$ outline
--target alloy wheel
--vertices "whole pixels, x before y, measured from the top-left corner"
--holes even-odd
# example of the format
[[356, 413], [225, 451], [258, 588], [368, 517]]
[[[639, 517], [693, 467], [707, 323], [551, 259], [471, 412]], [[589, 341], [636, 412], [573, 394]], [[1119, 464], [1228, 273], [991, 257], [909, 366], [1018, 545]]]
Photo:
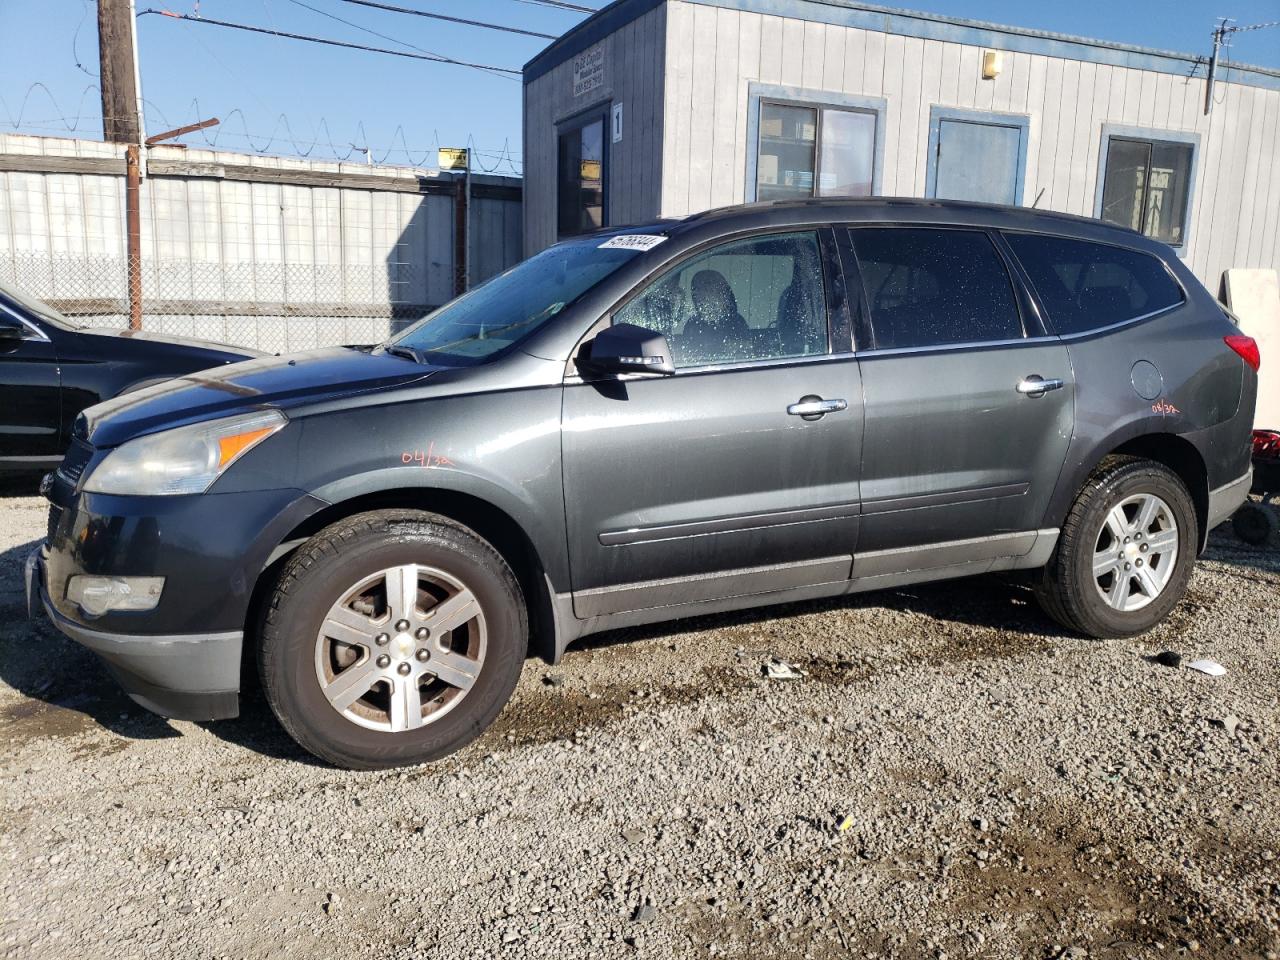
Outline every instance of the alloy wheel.
[[417, 564], [403, 564], [380, 571], [354, 584], [328, 610], [315, 641], [315, 671], [322, 691], [331, 706], [348, 720], [366, 728], [393, 733], [415, 730], [440, 719], [467, 697], [483, 666], [488, 641], [484, 613], [473, 591], [458, 578], [441, 569]]
[[1123, 499], [1108, 512], [1095, 542], [1092, 571], [1095, 587], [1109, 607], [1119, 611], [1130, 612], [1141, 609], [1158, 597], [1168, 584], [1176, 564], [1179, 550], [1179, 532], [1173, 512], [1164, 500], [1153, 494], [1136, 494]]

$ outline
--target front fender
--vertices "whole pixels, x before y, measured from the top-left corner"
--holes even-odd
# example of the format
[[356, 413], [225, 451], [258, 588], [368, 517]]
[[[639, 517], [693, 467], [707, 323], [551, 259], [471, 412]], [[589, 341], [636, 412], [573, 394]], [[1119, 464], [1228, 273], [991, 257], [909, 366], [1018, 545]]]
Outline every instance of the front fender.
[[420, 492], [422, 501], [429, 509], [431, 493], [458, 493], [483, 502], [507, 515], [527, 536], [552, 584], [568, 584], [567, 550], [562, 509], [549, 510], [534, 501], [528, 488], [506, 485], [492, 478], [448, 468], [399, 469], [394, 467], [371, 471], [338, 479], [317, 489], [313, 496], [338, 507], [344, 502], [376, 494], [411, 491]]

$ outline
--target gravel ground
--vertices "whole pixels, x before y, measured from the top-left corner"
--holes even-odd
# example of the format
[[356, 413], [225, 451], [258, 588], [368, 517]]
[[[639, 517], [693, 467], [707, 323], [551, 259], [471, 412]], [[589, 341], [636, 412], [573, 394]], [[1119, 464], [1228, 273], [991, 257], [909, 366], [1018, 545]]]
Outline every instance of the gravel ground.
[[[93, 658], [48, 627], [22, 620], [20, 561], [45, 524], [40, 500], [0, 498], [0, 715], [3, 725], [0, 953], [6, 957], [514, 957], [1132, 957], [1280, 955], [1280, 550], [1248, 548], [1220, 529], [1176, 614], [1149, 637], [1105, 643], [1060, 635], [1014, 578], [981, 578], [599, 636], [575, 648], [557, 669], [529, 660], [513, 702], [481, 741], [445, 762], [395, 773], [348, 773], [317, 765], [290, 743], [260, 701], [247, 703], [242, 719], [209, 725], [162, 721], [131, 705]], [[1219, 660], [1229, 671], [1218, 679], [1147, 659], [1166, 649]], [[761, 667], [775, 655], [805, 671], [801, 680], [766, 680]]]

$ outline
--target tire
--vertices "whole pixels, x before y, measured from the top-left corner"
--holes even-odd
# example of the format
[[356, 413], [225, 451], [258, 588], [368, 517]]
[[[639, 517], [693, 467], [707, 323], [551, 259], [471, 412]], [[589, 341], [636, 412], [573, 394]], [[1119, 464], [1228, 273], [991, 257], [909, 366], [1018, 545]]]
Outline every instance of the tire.
[[286, 564], [267, 604], [259, 648], [259, 669], [266, 699], [285, 730], [306, 750], [337, 766], [353, 769], [377, 769], [428, 762], [446, 756], [476, 739], [500, 713], [517, 683], [528, 646], [527, 616], [521, 588], [501, 554], [471, 530], [445, 517], [417, 510], [380, 510], [349, 517], [324, 529], [299, 548]]
[[[1185, 594], [1199, 543], [1197, 515], [1189, 492], [1179, 477], [1164, 465], [1140, 458], [1115, 456], [1105, 460], [1083, 486], [1063, 524], [1055, 550], [1036, 584], [1036, 596], [1046, 613], [1068, 629], [1097, 638], [1129, 637], [1148, 631], [1166, 617]], [[1152, 509], [1152, 523], [1140, 529], [1144, 508]], [[1094, 575], [1095, 555], [1102, 573]]]

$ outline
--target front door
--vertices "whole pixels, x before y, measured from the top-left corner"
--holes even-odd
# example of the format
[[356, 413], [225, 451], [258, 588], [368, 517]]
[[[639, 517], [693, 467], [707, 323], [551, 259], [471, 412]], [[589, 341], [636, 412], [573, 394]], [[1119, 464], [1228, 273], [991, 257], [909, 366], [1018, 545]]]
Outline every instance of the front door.
[[54, 347], [37, 328], [24, 322], [12, 311], [0, 304], [0, 326], [4, 327], [0, 341], [0, 458], [10, 466], [28, 464], [33, 467], [45, 466], [61, 457], [64, 446], [61, 430], [60, 376]]
[[[1027, 536], [1041, 525], [1066, 454], [1073, 427], [1074, 381], [1067, 350], [1057, 339], [1046, 336], [1016, 287], [993, 238], [982, 229], [904, 228], [855, 228], [849, 232], [870, 315], [858, 348], [864, 390], [866, 423], [862, 469], [863, 514], [859, 552], [904, 551], [930, 545], [980, 540], [981, 544], [957, 547], [957, 557], [980, 546], [992, 556], [1021, 556]], [[887, 553], [886, 569], [896, 567], [892, 553]]]
[[942, 199], [1017, 205], [1020, 201], [1020, 174], [1025, 128], [1017, 123], [1002, 123], [953, 118], [939, 119], [935, 137], [935, 172], [933, 196]]
[[862, 408], [857, 365], [848, 351], [833, 352], [829, 343], [827, 293], [837, 270], [829, 231], [824, 257], [818, 231], [757, 237], [729, 242], [688, 258], [659, 277], [615, 313], [612, 321], [634, 323], [666, 335], [677, 371], [666, 377], [566, 381], [563, 414], [563, 468], [574, 606], [579, 618], [847, 580], [856, 539]]

